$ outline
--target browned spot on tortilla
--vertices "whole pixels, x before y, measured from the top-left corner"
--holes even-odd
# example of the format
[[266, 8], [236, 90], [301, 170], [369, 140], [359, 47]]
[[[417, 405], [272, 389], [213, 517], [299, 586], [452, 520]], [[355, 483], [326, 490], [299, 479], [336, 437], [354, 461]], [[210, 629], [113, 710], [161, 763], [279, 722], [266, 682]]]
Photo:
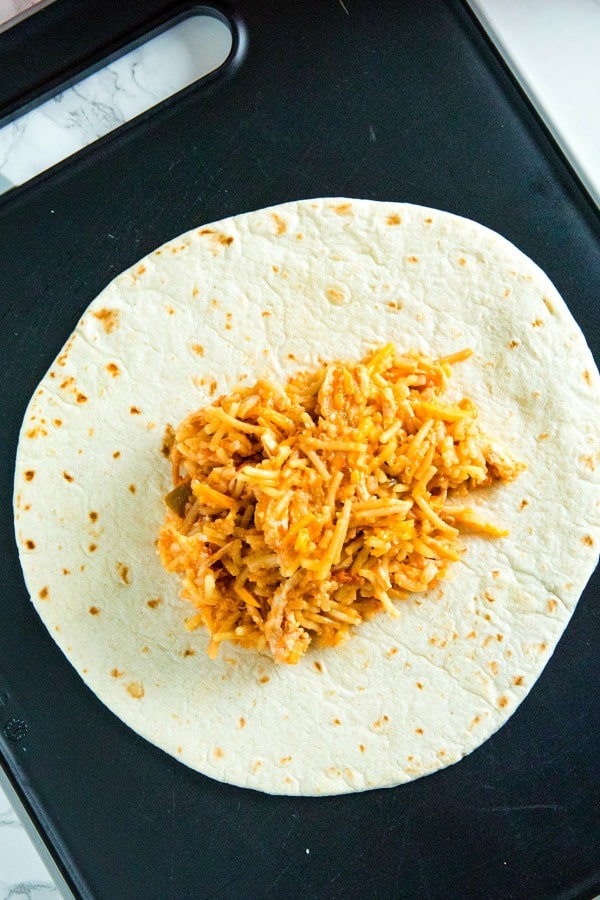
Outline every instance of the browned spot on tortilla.
[[98, 518], [98, 513], [95, 511], [90, 511], [88, 515], [89, 515], [89, 517], [92, 522], [96, 522]]
[[286, 232], [287, 226], [284, 220], [280, 216], [275, 213], [272, 213], [272, 216], [276, 224], [276, 231], [277, 235], [280, 235]]
[[94, 605], [89, 608], [89, 612], [90, 614], [95, 616], [99, 615], [101, 611], [97, 606]]
[[110, 673], [113, 678], [120, 678], [125, 674], [124, 671], [120, 670], [116, 668], [113, 668]]
[[500, 577], [500, 571], [498, 570], [494, 570], [492, 571], [492, 575], [495, 579], [496, 578]]
[[389, 309], [392, 309], [398, 311], [402, 309], [403, 305], [402, 301], [389, 301], [387, 305]]
[[114, 459], [118, 459], [119, 458], [121, 454], [120, 451], [116, 450], [118, 451], [113, 452], [113, 454], [112, 454]]
[[323, 667], [320, 661], [314, 661], [313, 665], [316, 670], [317, 670], [321, 675], [323, 671]]
[[117, 562], [117, 571], [120, 577], [124, 584], [129, 585], [131, 580], [129, 567], [125, 564], [121, 562]]
[[45, 600], [48, 599], [49, 595], [49, 590], [47, 586], [44, 586], [38, 593], [38, 595], [41, 600]]
[[581, 538], [581, 543], [582, 543], [586, 546], [590, 547], [594, 545], [594, 541], [591, 535], [586, 535]]
[[484, 596], [487, 601], [491, 603], [495, 602], [495, 598], [492, 597], [488, 592], [484, 592]]
[[583, 378], [585, 382], [589, 385], [591, 385], [591, 376], [589, 370], [585, 369], [583, 373]]
[[200, 356], [204, 356], [204, 349], [203, 345], [195, 343], [196, 344], [192, 344], [191, 348], [193, 352]]
[[514, 339], [510, 341], [508, 345], [509, 349], [515, 349], [520, 346], [520, 341], [518, 340]]
[[545, 432], [538, 435], [537, 438], [540, 441], [548, 439], [550, 436], [550, 434], [546, 432]]
[[204, 228], [200, 230], [199, 229], [198, 233], [200, 236], [208, 234], [213, 234], [216, 232], [212, 229]]
[[136, 493], [136, 487], [133, 483], [128, 486], [128, 491], [131, 493]]
[[26, 539], [28, 540], [25, 540], [25, 546], [30, 550], [34, 550], [36, 545], [34, 541], [30, 539]]
[[476, 631], [473, 630], [466, 635], [466, 639], [475, 639], [477, 636]]
[[141, 414], [141, 410], [136, 406], [131, 406], [130, 409], [130, 414], [135, 415], [139, 415]]
[[532, 327], [540, 327], [544, 325], [544, 323], [542, 319], [536, 318], [532, 323]]
[[555, 311], [553, 306], [550, 300], [545, 297], [543, 297], [543, 302], [546, 307], [551, 315], [555, 315]]
[[63, 380], [59, 386], [61, 390], [67, 390], [70, 386], [74, 384], [74, 378], [73, 376], [69, 376]]
[[135, 699], [141, 699], [144, 695], [144, 690], [143, 686], [141, 682], [131, 682], [126, 685], [126, 689], [130, 696]]
[[428, 217], [424, 219], [424, 222], [427, 224], [432, 224], [433, 220], [432, 218]]
[[344, 293], [336, 288], [328, 288], [326, 291], [326, 295], [329, 300], [333, 303], [338, 303], [342, 302], [345, 298]]
[[118, 377], [120, 374], [120, 370], [117, 364], [113, 362], [107, 364], [106, 369], [110, 373], [112, 377]]
[[481, 720], [481, 717], [477, 714], [473, 719], [468, 727], [468, 730], [472, 730]]
[[217, 383], [216, 379], [212, 378], [209, 384], [209, 394], [212, 396], [215, 392], [217, 388]]
[[89, 552], [90, 552], [94, 553], [97, 548], [97, 544], [95, 543], [91, 543], [88, 548]]
[[25, 480], [30, 481], [35, 477], [35, 470], [27, 470], [24, 472], [24, 476]]
[[195, 655], [195, 651], [193, 648], [187, 647], [184, 651], [183, 655], [185, 659], [186, 658]]
[[499, 667], [497, 662], [493, 660], [489, 662], [489, 668], [493, 676], [498, 675]]
[[143, 275], [146, 271], [146, 267], [144, 264], [140, 264], [140, 265], [136, 271], [137, 276]]
[[467, 260], [464, 257], [460, 257], [458, 260], [459, 265], [463, 266], [467, 264]]
[[147, 601], [147, 606], [153, 609], [157, 608], [161, 603], [162, 602], [161, 598], [153, 598]]
[[557, 600], [553, 598], [548, 598], [546, 606], [549, 613], [553, 613], [556, 611], [558, 604]]
[[578, 460], [587, 468], [591, 471], [595, 471], [595, 462], [594, 458], [590, 455], [581, 455]]
[[385, 723], [389, 722], [389, 718], [388, 716], [384, 714], [381, 718], [377, 719], [372, 725], [372, 728], [377, 729], [381, 728]]
[[502, 708], [504, 708], [508, 705], [509, 701], [509, 698], [505, 695], [501, 695], [498, 701], [498, 705]]
[[258, 760], [253, 763], [253, 764], [251, 768], [252, 774], [256, 774], [261, 766], [262, 766], [262, 761]]
[[57, 428], [62, 426], [62, 424], [63, 424], [61, 419], [60, 419], [57, 418], [53, 420], [53, 423]]
[[493, 641], [493, 636], [489, 635], [483, 640], [482, 645], [483, 648], [487, 647], [489, 643]]
[[420, 682], [416, 682], [416, 685], [418, 689], [422, 690], [423, 688], [423, 684]]
[[511, 292], [510, 288], [506, 287], [504, 291], [504, 297], [508, 297], [509, 296]]
[[398, 648], [396, 647], [391, 647], [387, 652], [386, 657], [390, 657], [398, 653]]
[[38, 425], [33, 428], [28, 430], [26, 433], [26, 437], [30, 439], [34, 439], [41, 436], [47, 436], [48, 432], [42, 425]]
[[260, 678], [259, 679], [259, 683], [264, 684], [270, 681], [270, 677], [265, 675]]
[[412, 255], [408, 257], [407, 258], [407, 262], [408, 262], [412, 264], [418, 263], [419, 261], [418, 257]]
[[421, 728], [416, 728], [415, 731], [415, 733], [420, 734], [424, 734], [424, 730]]
[[62, 570], [62, 574], [65, 576], [72, 574], [68, 568], [63, 568]]
[[352, 205], [349, 201], [348, 203], [336, 205], [330, 207], [335, 213], [341, 216], [346, 216], [352, 214]]
[[387, 219], [387, 224], [391, 226], [400, 225], [401, 223], [401, 217], [396, 213], [389, 215]]
[[74, 477], [69, 473], [65, 471], [63, 471], [63, 477], [66, 481], [70, 483], [74, 481]]
[[333, 724], [338, 726], [342, 724], [340, 719], [336, 717], [333, 720]]
[[119, 320], [119, 310], [104, 308], [92, 314], [101, 322], [106, 333], [110, 333], [118, 326]]
[[522, 686], [524, 683], [524, 676], [520, 675], [521, 676], [515, 676], [513, 679], [513, 684], [516, 686]]
[[263, 317], [268, 317], [272, 315], [271, 311], [265, 310], [261, 313], [262, 318]]
[[238, 724], [240, 728], [244, 728], [246, 724], [246, 720], [244, 717], [240, 717], [238, 721]]

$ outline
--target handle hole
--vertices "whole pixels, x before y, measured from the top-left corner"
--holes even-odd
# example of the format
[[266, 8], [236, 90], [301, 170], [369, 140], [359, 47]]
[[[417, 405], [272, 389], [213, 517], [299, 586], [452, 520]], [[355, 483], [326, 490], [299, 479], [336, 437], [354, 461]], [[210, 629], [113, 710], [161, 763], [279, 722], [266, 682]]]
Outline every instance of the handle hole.
[[203, 13], [190, 15], [161, 31], [91, 74], [0, 128], [0, 194], [24, 183], [220, 68], [228, 59], [233, 47], [233, 34], [228, 23], [216, 15]]

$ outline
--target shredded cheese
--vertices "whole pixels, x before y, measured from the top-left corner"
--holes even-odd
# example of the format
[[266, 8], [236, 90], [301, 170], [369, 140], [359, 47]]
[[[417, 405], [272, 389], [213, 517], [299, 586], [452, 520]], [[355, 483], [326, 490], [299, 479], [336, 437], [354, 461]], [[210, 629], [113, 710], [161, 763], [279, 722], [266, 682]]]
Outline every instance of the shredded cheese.
[[467, 398], [449, 404], [443, 401], [452, 366], [472, 356], [468, 349], [435, 360], [415, 351], [399, 354], [391, 343], [352, 363], [335, 361], [314, 371], [301, 371], [284, 386], [263, 381], [237, 390], [189, 416], [174, 433], [171, 455], [174, 488], [159, 538], [159, 553], [166, 570], [182, 574], [182, 595], [196, 610], [185, 622], [189, 631], [204, 626], [210, 633], [209, 655], [215, 657], [223, 640], [271, 653], [276, 662], [297, 663], [313, 639], [325, 646], [338, 645], [364, 619], [380, 611], [397, 614], [396, 602], [435, 586], [463, 551], [458, 529], [475, 530], [488, 537], [500, 537], [508, 533], [479, 517], [473, 509], [450, 501], [476, 487], [515, 479], [524, 466], [478, 429], [476, 406]]

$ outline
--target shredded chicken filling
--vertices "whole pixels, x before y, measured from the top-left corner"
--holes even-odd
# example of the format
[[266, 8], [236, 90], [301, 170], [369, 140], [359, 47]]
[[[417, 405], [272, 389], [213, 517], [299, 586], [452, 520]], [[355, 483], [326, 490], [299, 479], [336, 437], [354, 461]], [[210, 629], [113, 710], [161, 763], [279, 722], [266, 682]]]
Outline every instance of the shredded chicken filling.
[[463, 552], [460, 530], [475, 530], [493, 539], [508, 534], [463, 504], [469, 491], [496, 481], [513, 481], [524, 466], [478, 428], [476, 406], [466, 397], [457, 402], [444, 401], [452, 365], [471, 357], [470, 349], [437, 360], [412, 350], [402, 354], [391, 343], [370, 353], [358, 362], [334, 362], [294, 375], [285, 386], [265, 380], [238, 389], [190, 415], [170, 437], [174, 490], [166, 497], [168, 509], [159, 536], [159, 554], [166, 569], [182, 576], [182, 597], [196, 609], [185, 621], [189, 631], [204, 626], [210, 634], [209, 655], [215, 657], [223, 640], [271, 653], [276, 662], [297, 663], [314, 639], [320, 646], [335, 646], [347, 638], [364, 619], [381, 611], [397, 616], [397, 602], [435, 587]]

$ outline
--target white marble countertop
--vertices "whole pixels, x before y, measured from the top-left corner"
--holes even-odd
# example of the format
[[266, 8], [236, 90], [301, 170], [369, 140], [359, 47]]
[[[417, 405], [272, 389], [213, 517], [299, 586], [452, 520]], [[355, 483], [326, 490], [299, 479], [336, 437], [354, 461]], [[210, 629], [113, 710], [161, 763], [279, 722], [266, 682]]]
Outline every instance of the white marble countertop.
[[[600, 58], [597, 47], [600, 36], [600, 2], [592, 0], [471, 0], [471, 5], [482, 18], [596, 201], [600, 203]], [[59, 157], [68, 155], [135, 114], [150, 100], [173, 90], [174, 81], [184, 84], [199, 76], [191, 61], [197, 55], [189, 52], [189, 35], [180, 33], [166, 49], [168, 65], [161, 67], [165, 87], [157, 83], [155, 65], [145, 72], [143, 56], [100, 76], [87, 94], [82, 82], [68, 99], [68, 126], [61, 122], [56, 101], [32, 122], [13, 125], [10, 132], [0, 128], [0, 193], [12, 184], [21, 183], [56, 160], [45, 152], [50, 144]], [[58, 888], [39, 855], [35, 840], [21, 822], [23, 812], [11, 804], [0, 783], [0, 900], [49, 900], [69, 895]], [[215, 67], [228, 49], [227, 36], [209, 28], [209, 53], [205, 52], [206, 72]], [[12, 16], [22, 16], [28, 7], [46, 5], [47, 0], [0, 0], [0, 29]], [[24, 159], [33, 170], [28, 176]]]

